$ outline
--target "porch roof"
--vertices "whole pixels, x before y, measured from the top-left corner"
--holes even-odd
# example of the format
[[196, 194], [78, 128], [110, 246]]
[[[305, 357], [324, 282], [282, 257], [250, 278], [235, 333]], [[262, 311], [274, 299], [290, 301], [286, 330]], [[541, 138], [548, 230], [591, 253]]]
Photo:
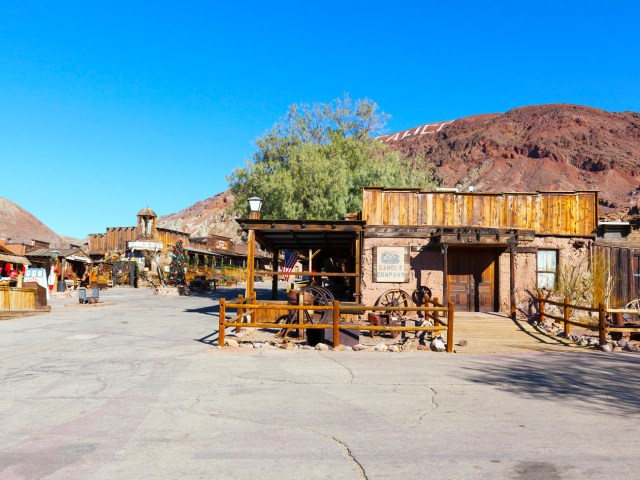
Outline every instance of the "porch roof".
[[278, 220], [256, 219], [238, 219], [237, 221], [244, 231], [254, 230], [257, 243], [266, 249], [271, 251], [288, 249], [294, 250], [322, 249], [326, 251], [348, 251], [360, 232], [364, 231], [366, 225], [365, 221], [344, 220], [340, 221], [314, 220]]

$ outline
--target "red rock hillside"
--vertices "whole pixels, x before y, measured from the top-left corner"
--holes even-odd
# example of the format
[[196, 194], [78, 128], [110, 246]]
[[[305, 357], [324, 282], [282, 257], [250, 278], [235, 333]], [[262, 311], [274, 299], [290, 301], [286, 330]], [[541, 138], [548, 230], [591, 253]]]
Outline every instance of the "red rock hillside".
[[438, 179], [442, 186], [457, 186], [465, 188], [472, 184], [479, 191], [596, 190], [601, 192], [601, 213], [612, 219], [619, 219], [638, 212], [640, 200], [640, 114], [633, 112], [614, 113], [583, 106], [554, 104], [517, 108], [502, 114], [487, 114], [468, 117], [445, 124], [436, 124], [430, 128], [421, 127], [379, 138], [384, 143], [410, 157], [435, 165]]
[[200, 201], [193, 205], [179, 212], [164, 216], [158, 217], [158, 225], [165, 228], [188, 232], [195, 236], [206, 236], [209, 234], [214, 234], [229, 237], [236, 241], [240, 239], [240, 231], [239, 226], [231, 215], [226, 210], [227, 206], [233, 203], [234, 197], [229, 191], [225, 191], [207, 199]]
[[49, 242], [51, 247], [68, 248], [71, 242], [77, 245], [82, 245], [83, 240], [73, 239], [69, 237], [62, 237], [54, 232], [36, 217], [14, 203], [4, 198], [0, 197], [0, 237], [11, 241], [15, 243], [29, 243], [33, 239]]

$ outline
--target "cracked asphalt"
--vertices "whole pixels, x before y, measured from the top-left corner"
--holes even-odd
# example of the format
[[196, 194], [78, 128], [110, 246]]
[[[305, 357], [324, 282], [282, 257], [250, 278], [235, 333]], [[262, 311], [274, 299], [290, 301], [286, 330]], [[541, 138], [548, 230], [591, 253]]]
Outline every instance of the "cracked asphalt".
[[102, 307], [66, 308], [74, 299], [53, 299], [51, 314], [0, 322], [0, 479], [397, 479], [527, 479], [640, 478], [640, 355], [589, 352], [506, 355], [462, 355], [426, 352], [349, 352], [255, 349], [216, 349], [217, 299], [209, 297], [155, 297], [148, 290], [111, 289], [101, 296], [114, 304]]

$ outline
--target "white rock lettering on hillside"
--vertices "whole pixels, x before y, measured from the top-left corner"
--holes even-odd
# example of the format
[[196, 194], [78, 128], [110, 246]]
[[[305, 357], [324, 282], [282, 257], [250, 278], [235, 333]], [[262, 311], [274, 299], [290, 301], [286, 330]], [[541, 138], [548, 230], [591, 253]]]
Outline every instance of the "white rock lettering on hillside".
[[396, 142], [412, 136], [417, 136], [439, 132], [443, 127], [453, 122], [454, 121], [446, 121], [440, 122], [422, 125], [417, 127], [392, 134], [384, 135], [376, 137], [376, 139], [384, 143]]

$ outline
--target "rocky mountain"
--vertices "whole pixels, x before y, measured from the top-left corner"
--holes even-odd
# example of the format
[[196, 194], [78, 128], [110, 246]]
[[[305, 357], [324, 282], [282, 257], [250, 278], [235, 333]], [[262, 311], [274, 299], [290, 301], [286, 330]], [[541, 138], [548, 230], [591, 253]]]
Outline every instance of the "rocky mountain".
[[439, 183], [444, 186], [467, 188], [474, 185], [476, 191], [600, 190], [601, 213], [612, 219], [620, 219], [637, 213], [640, 206], [640, 114], [635, 112], [616, 113], [577, 105], [555, 104], [517, 108], [502, 114], [488, 114], [466, 117], [455, 121], [429, 125], [381, 137], [381, 141], [416, 161], [434, 164]]
[[7, 199], [0, 197], [0, 237], [11, 241], [15, 243], [30, 243], [32, 239], [41, 240], [50, 243], [52, 247], [64, 248], [68, 248], [71, 243], [78, 245], [82, 245], [84, 241], [67, 237], [62, 237], [54, 232], [36, 217], [19, 206]]
[[230, 191], [226, 191], [201, 201], [179, 212], [173, 214], [162, 216], [158, 218], [158, 226], [162, 227], [191, 233], [194, 236], [206, 236], [209, 234], [214, 234], [228, 237], [236, 241], [240, 241], [241, 233], [239, 226], [235, 221], [232, 215], [227, 212], [227, 207], [233, 203], [234, 198]]

